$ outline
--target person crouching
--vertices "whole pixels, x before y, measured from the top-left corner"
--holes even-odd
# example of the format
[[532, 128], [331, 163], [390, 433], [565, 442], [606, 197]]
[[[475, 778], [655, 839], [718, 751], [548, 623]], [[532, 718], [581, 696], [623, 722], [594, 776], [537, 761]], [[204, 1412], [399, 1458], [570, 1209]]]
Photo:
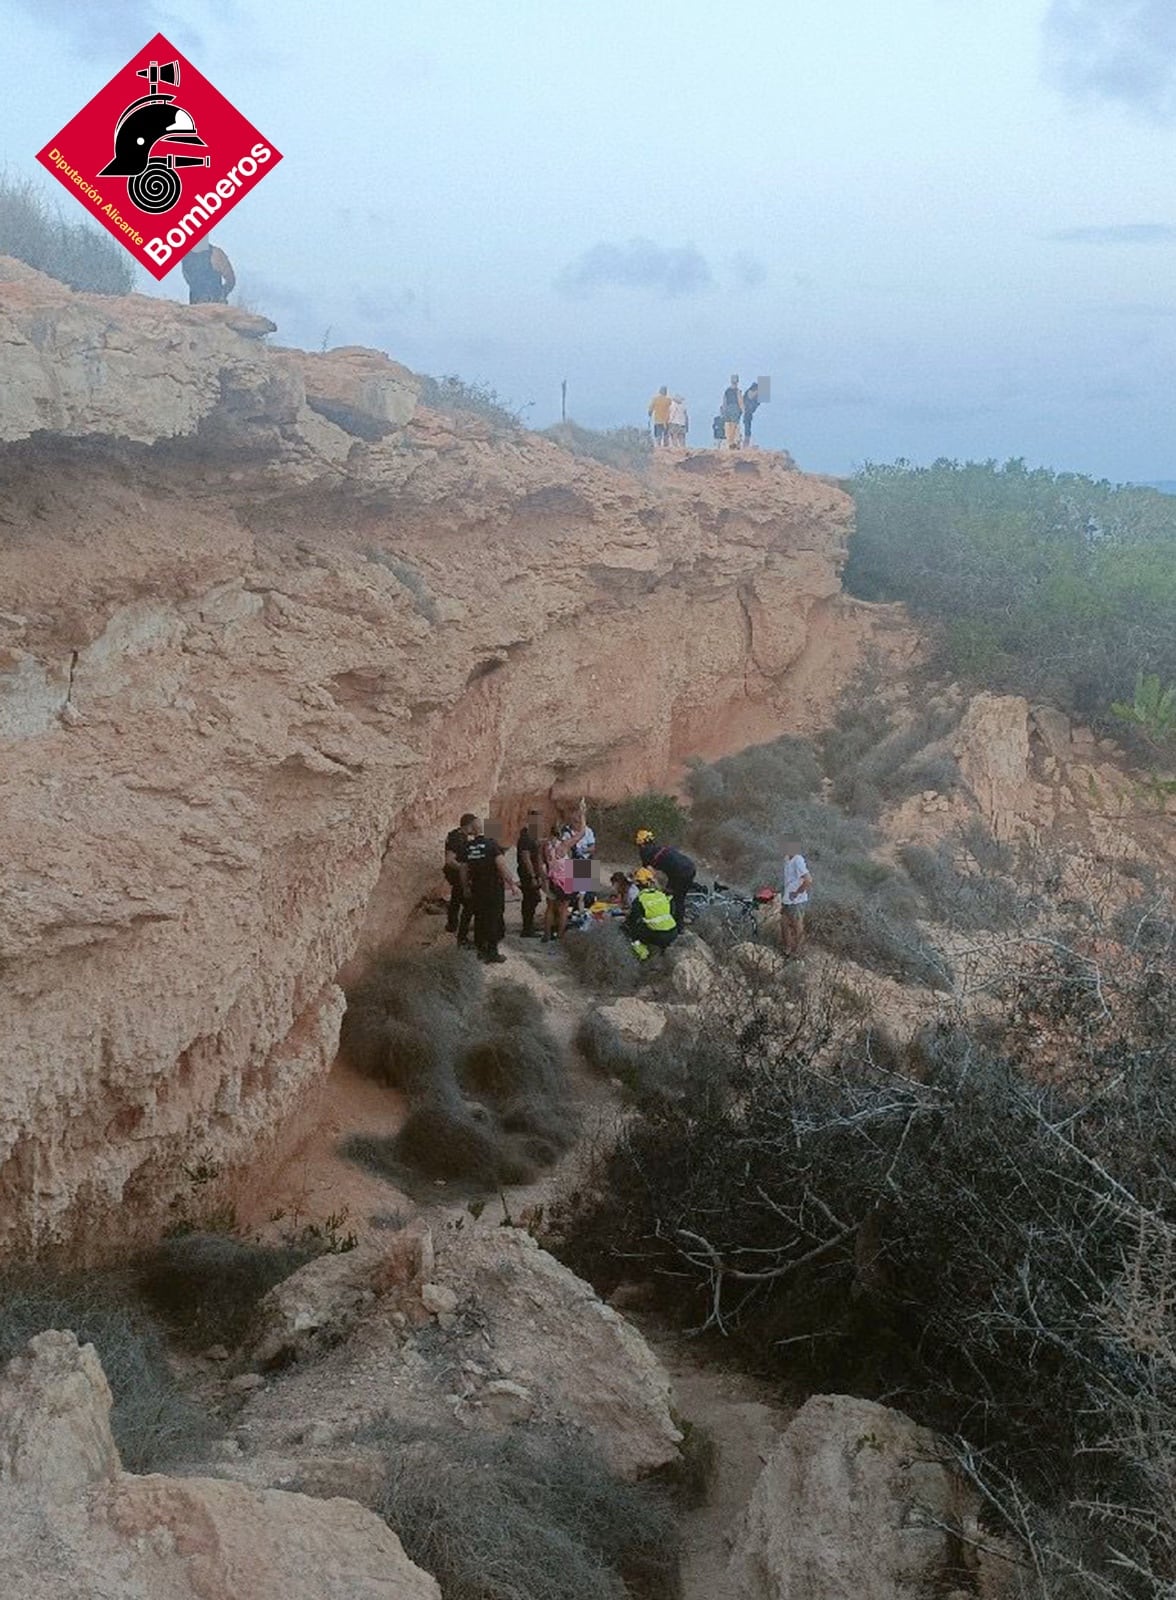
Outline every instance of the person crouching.
[[679, 928], [672, 912], [669, 896], [657, 885], [652, 869], [641, 867], [633, 875], [633, 882], [637, 888], [637, 894], [623, 925], [634, 951], [641, 960], [647, 959], [652, 948], [667, 949], [678, 936]]

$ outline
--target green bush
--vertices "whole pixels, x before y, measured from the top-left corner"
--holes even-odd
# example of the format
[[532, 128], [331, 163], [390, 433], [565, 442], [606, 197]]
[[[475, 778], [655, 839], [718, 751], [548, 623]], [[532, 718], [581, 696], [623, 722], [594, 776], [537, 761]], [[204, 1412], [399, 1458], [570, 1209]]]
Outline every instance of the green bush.
[[362, 1440], [383, 1450], [388, 1464], [385, 1488], [377, 1509], [398, 1536], [410, 1558], [436, 1578], [447, 1600], [625, 1600], [674, 1600], [678, 1593], [679, 1527], [670, 1496], [656, 1487], [626, 1484], [612, 1475], [579, 1435], [539, 1429], [497, 1437], [457, 1429], [416, 1432], [384, 1421], [365, 1431]]
[[[879, 835], [867, 822], [815, 797], [821, 786], [821, 768], [809, 742], [788, 737], [709, 765], [693, 764], [687, 780], [692, 803], [687, 843], [723, 877], [742, 885], [779, 884], [783, 842], [790, 837], [798, 839], [815, 881], [807, 923], [811, 937], [829, 951], [890, 976], [942, 988], [951, 985], [951, 966], [918, 926], [919, 897], [903, 871], [878, 858]], [[731, 942], [731, 932], [705, 915], [694, 924], [694, 930], [721, 948]]]
[[0, 1272], [0, 1365], [21, 1353], [32, 1336], [50, 1329], [71, 1330], [81, 1344], [94, 1344], [113, 1394], [112, 1432], [126, 1470], [137, 1473], [160, 1471], [177, 1462], [198, 1459], [219, 1430], [212, 1415], [188, 1396], [170, 1368], [161, 1329], [140, 1304], [131, 1288], [113, 1275], [59, 1274], [33, 1267]]
[[191, 1233], [168, 1239], [136, 1264], [137, 1285], [143, 1296], [183, 1345], [198, 1352], [218, 1342], [233, 1350], [246, 1339], [256, 1307], [263, 1295], [320, 1252], [308, 1246], [264, 1246], [219, 1233]]
[[1074, 474], [1028, 469], [1022, 461], [967, 463], [939, 460], [930, 467], [867, 465], [850, 482], [857, 516], [844, 582], [851, 592], [873, 600], [903, 600], [917, 615], [938, 624], [935, 661], [942, 670], [975, 684], [1050, 700], [1087, 718], [1104, 719], [1113, 701], [1131, 702], [1138, 674], [1153, 675], [1168, 684], [1176, 678], [1176, 499], [1148, 489], [1114, 486]]
[[590, 819], [601, 849], [607, 854], [614, 854], [621, 861], [636, 860], [635, 834], [640, 829], [649, 828], [661, 842], [673, 844], [683, 839], [687, 823], [687, 814], [674, 796], [660, 792], [649, 792], [608, 806], [592, 807]]
[[543, 435], [575, 456], [593, 459], [620, 470], [639, 473], [647, 470], [651, 457], [651, 441], [648, 431], [631, 425], [601, 431], [585, 428], [572, 420], [543, 429]]
[[125, 296], [132, 291], [135, 275], [132, 259], [118, 242], [84, 220], [67, 221], [31, 181], [0, 174], [0, 256], [9, 255], [79, 291]]

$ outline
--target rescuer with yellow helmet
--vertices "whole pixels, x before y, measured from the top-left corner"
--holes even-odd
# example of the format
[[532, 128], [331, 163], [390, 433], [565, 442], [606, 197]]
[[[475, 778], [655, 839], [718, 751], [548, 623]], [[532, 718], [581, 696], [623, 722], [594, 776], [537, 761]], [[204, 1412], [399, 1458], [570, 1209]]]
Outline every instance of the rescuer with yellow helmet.
[[654, 832], [646, 827], [636, 831], [635, 838], [642, 866], [659, 870], [666, 879], [675, 922], [679, 930], [684, 924], [687, 895], [695, 880], [696, 868], [694, 860], [676, 847], [658, 845]]
[[653, 870], [643, 866], [634, 871], [633, 880], [638, 892], [624, 923], [624, 928], [638, 957], [643, 960], [648, 958], [651, 946], [664, 950], [677, 938], [680, 926], [673, 914], [669, 897], [658, 885]]

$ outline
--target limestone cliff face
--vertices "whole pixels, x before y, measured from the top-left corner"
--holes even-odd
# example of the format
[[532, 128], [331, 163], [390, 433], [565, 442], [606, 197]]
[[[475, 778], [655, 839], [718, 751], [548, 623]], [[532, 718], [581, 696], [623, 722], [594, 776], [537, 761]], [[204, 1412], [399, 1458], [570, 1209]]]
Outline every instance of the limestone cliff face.
[[363, 941], [389, 935], [437, 876], [440, 837], [459, 813], [585, 790], [604, 798], [658, 783], [691, 751], [732, 748], [749, 719], [783, 725], [816, 629], [836, 608], [851, 505], [838, 490], [768, 455], [666, 459], [642, 480], [569, 456], [545, 440], [419, 410], [412, 375], [372, 351], [316, 355], [266, 348], [262, 320], [221, 308], [78, 296], [12, 265], [0, 272], [0, 474], [0, 1255], [62, 1245], [81, 1255], [156, 1228], [194, 1169], [219, 1170], [249, 1159], [321, 1080], [334, 1051], [342, 1001], [335, 977]]

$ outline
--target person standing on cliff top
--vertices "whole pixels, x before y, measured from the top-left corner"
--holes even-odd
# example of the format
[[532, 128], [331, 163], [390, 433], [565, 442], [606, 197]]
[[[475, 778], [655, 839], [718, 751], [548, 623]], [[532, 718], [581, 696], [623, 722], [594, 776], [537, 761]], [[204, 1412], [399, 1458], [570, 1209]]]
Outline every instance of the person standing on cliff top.
[[724, 423], [726, 444], [729, 449], [734, 450], [739, 448], [739, 426], [743, 411], [743, 396], [740, 390], [738, 375], [732, 374], [729, 385], [724, 392], [721, 411]]
[[483, 832], [481, 821], [474, 819], [475, 831], [467, 844], [465, 861], [462, 867], [463, 886], [472, 905], [475, 947], [479, 959], [487, 964], [501, 964], [507, 959], [497, 948], [505, 933], [505, 892], [507, 888], [517, 895], [520, 887], [508, 871], [503, 848], [496, 840]]
[[191, 305], [206, 303], [225, 303], [236, 284], [235, 273], [227, 255], [207, 238], [196, 244], [185, 257], [181, 265], [182, 274], [189, 287], [189, 301]]
[[676, 395], [672, 397], [668, 428], [670, 445], [675, 448], [685, 448], [689, 422], [688, 412], [683, 396]]
[[743, 394], [743, 434], [745, 446], [750, 446], [753, 417], [760, 404], [758, 380], [753, 382]]
[[652, 421], [654, 445], [659, 446], [667, 446], [669, 442], [669, 429], [672, 401], [668, 393], [667, 386], [663, 385], [650, 401], [647, 412]]

